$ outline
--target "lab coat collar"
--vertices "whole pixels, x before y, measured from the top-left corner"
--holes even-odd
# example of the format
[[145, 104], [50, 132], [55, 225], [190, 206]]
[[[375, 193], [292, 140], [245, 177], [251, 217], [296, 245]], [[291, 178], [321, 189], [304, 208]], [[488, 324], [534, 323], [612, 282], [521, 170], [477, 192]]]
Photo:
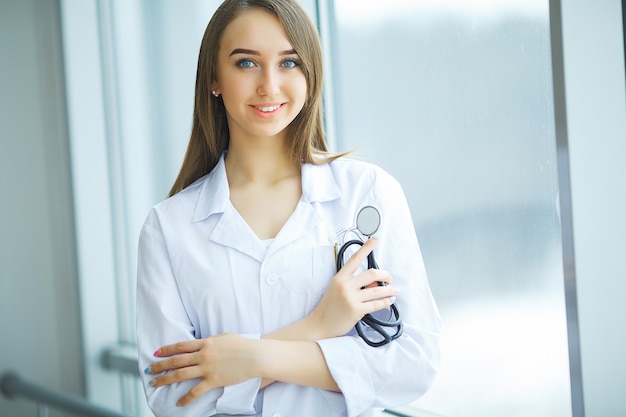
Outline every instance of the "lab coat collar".
[[290, 244], [296, 240], [308, 235], [310, 238], [309, 232], [316, 229], [322, 233], [317, 235], [318, 244], [328, 244], [329, 230], [326, 226], [320, 227], [321, 224], [327, 224], [319, 208], [319, 203], [329, 202], [341, 198], [341, 192], [330, 163], [320, 164], [303, 164], [301, 172], [302, 178], [302, 196], [295, 210], [276, 237], [268, 251], [268, 255]]
[[341, 192], [329, 163], [319, 165], [311, 164], [303, 164], [302, 169], [302, 200], [312, 203], [332, 201], [341, 197]]
[[222, 154], [216, 166], [210, 173], [206, 175], [203, 181], [194, 213], [193, 218], [193, 222], [201, 221], [216, 213], [224, 213], [229, 203], [230, 195], [224, 161], [224, 154]]
[[316, 204], [334, 200], [342, 195], [329, 164], [314, 165], [305, 163], [302, 167], [302, 196], [295, 211], [283, 227], [270, 247], [268, 252], [229, 201], [230, 196], [223, 154], [216, 166], [204, 179], [202, 183], [193, 217], [194, 222], [202, 221], [213, 214], [223, 214], [211, 235], [211, 240], [227, 246], [234, 247], [260, 261], [268, 254], [280, 249], [305, 234], [311, 229], [316, 227], [323, 219], [315, 208]]
[[[226, 173], [224, 159], [225, 155], [223, 153], [216, 166], [204, 179], [193, 217], [194, 222], [204, 220], [213, 214], [225, 212], [229, 204], [230, 195]], [[302, 169], [302, 200], [310, 203], [331, 201], [340, 198], [341, 193], [329, 164], [323, 164], [319, 165], [311, 164], [303, 164]]]

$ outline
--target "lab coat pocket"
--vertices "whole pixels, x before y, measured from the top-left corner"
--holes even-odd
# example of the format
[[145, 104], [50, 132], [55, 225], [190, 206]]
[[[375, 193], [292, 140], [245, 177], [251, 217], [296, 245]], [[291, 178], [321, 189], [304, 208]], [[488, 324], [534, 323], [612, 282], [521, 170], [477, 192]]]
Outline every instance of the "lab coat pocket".
[[282, 286], [281, 304], [288, 306], [289, 315], [302, 318], [309, 314], [318, 303], [334, 274], [334, 246], [324, 246], [301, 248], [291, 248], [288, 256], [290, 265], [288, 269], [292, 272], [281, 282]]
[[313, 289], [312, 294], [312, 304], [311, 309], [317, 305], [325, 292], [330, 282], [336, 273], [335, 248], [333, 245], [327, 245], [314, 248], [313, 253], [312, 276], [313, 281], [312, 285]]

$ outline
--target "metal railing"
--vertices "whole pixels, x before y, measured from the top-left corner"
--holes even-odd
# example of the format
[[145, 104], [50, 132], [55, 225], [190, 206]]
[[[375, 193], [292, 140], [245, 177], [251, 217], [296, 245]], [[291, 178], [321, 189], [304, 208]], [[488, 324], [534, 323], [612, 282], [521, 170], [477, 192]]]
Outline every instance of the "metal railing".
[[3, 374], [0, 380], [0, 390], [7, 398], [23, 397], [38, 403], [38, 412], [39, 417], [48, 417], [48, 407], [52, 407], [78, 415], [89, 417], [129, 417], [127, 415], [99, 406], [88, 401], [82, 397], [53, 390], [40, 385], [28, 382], [19, 377], [16, 373], [8, 372]]

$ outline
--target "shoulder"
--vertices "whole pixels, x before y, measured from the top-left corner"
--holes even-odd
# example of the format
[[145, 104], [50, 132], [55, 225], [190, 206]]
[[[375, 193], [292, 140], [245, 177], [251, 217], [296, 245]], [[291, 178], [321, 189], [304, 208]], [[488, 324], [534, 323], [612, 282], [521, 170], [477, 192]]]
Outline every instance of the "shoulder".
[[370, 187], [374, 186], [393, 187], [398, 187], [399, 183], [389, 172], [377, 165], [371, 162], [350, 157], [341, 157], [329, 162], [329, 166], [340, 186], [353, 186], [356, 184], [363, 184]]
[[210, 174], [207, 174], [172, 196], [162, 201], [155, 205], [155, 209], [161, 210], [165, 210], [180, 206], [183, 207], [186, 205], [191, 203], [195, 205], [200, 194], [207, 179]]
[[146, 220], [146, 224], [160, 223], [166, 221], [170, 221], [182, 218], [192, 218], [194, 214], [200, 195], [205, 186], [207, 178], [210, 174], [207, 174], [174, 195], [163, 200], [154, 205], [151, 209]]

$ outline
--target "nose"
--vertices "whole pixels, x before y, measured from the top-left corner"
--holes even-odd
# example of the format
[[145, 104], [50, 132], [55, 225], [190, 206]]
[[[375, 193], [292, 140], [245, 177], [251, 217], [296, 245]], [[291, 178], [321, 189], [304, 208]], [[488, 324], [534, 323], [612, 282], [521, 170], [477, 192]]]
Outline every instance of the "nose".
[[271, 68], [267, 69], [263, 69], [257, 90], [257, 94], [260, 96], [274, 97], [280, 93], [280, 75], [276, 69]]

